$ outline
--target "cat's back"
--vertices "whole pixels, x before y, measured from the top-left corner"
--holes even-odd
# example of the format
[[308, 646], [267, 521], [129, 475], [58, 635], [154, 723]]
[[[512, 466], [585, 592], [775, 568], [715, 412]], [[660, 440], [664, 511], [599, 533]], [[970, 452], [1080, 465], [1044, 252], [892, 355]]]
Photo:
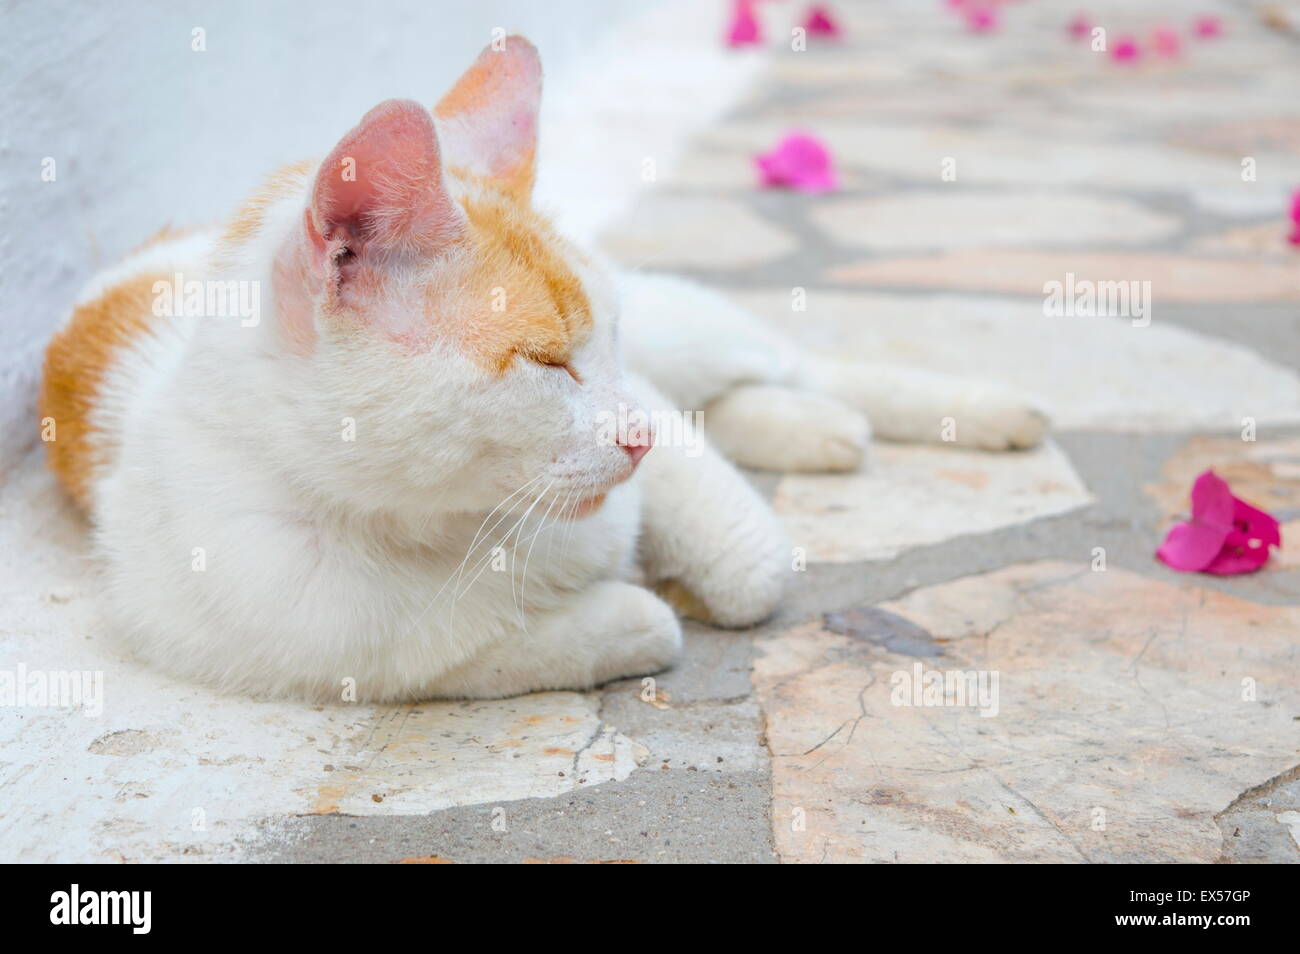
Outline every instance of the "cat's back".
[[183, 322], [157, 315], [160, 283], [172, 289], [178, 277], [205, 271], [217, 233], [164, 229], [116, 265], [97, 274], [84, 289], [70, 315], [51, 340], [46, 351], [38, 409], [49, 465], [59, 481], [84, 510], [91, 509], [94, 482], [113, 457], [122, 418], [132, 398], [168, 358], [182, 347], [189, 330]]

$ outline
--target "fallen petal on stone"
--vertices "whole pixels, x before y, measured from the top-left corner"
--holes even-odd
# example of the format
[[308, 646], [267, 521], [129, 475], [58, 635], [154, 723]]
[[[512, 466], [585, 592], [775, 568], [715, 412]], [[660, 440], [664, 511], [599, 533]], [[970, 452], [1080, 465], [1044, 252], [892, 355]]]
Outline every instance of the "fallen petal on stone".
[[1191, 490], [1192, 517], [1199, 523], [1221, 530], [1225, 535], [1231, 528], [1233, 520], [1233, 498], [1228, 484], [1211, 470], [1207, 470], [1199, 475]]
[[1157, 551], [1157, 557], [1172, 568], [1186, 572], [1200, 571], [1217, 575], [1230, 575], [1256, 571], [1268, 561], [1270, 547], [1281, 544], [1280, 527], [1275, 518], [1233, 496], [1226, 481], [1208, 470], [1198, 476], [1192, 490], [1192, 519], [1171, 528], [1163, 544]]
[[1079, 40], [1087, 38], [1093, 29], [1092, 21], [1086, 16], [1081, 14], [1071, 20], [1067, 27], [1067, 31], [1072, 39]]
[[770, 152], [757, 156], [755, 160], [760, 172], [762, 184], [768, 187], [790, 188], [801, 192], [818, 193], [830, 191], [837, 187], [837, 179], [831, 165], [830, 155], [825, 145], [816, 137], [802, 133], [790, 133]]
[[990, 7], [977, 6], [968, 9], [965, 15], [968, 29], [974, 32], [983, 33], [996, 31], [1000, 24], [1000, 18], [997, 10]]
[[761, 29], [753, 11], [752, 0], [735, 0], [732, 19], [727, 36], [727, 43], [729, 47], [736, 48], [758, 44], [762, 42]]
[[1204, 570], [1213, 563], [1222, 550], [1226, 536], [1226, 532], [1192, 523], [1179, 523], [1172, 527], [1156, 555], [1164, 563], [1174, 569], [1187, 572]]
[[1220, 37], [1223, 32], [1223, 23], [1219, 17], [1212, 15], [1205, 15], [1197, 18], [1193, 23], [1193, 32], [1199, 37], [1207, 39]]
[[842, 35], [839, 25], [832, 17], [827, 7], [816, 5], [809, 9], [803, 25], [808, 35], [826, 39], [837, 39]]
[[1133, 63], [1141, 58], [1141, 49], [1136, 39], [1129, 37], [1121, 37], [1116, 43], [1112, 50], [1112, 57], [1115, 61], [1123, 63]]
[[1157, 55], [1170, 58], [1179, 56], [1182, 49], [1182, 41], [1176, 30], [1168, 27], [1159, 27], [1153, 32], [1151, 45]]

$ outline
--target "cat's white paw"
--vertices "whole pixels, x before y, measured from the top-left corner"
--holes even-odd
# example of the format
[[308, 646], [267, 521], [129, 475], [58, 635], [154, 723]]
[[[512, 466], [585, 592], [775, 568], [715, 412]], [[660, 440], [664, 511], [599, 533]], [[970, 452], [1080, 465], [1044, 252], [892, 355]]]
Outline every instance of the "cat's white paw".
[[628, 584], [618, 584], [620, 605], [618, 614], [619, 630], [609, 633], [607, 649], [597, 661], [593, 671], [593, 683], [599, 684], [622, 678], [652, 674], [668, 668], [680, 658], [682, 647], [681, 625], [671, 607], [648, 590]]
[[744, 466], [759, 469], [806, 472], [855, 471], [863, 464], [872, 432], [865, 416], [834, 398], [814, 392], [775, 386], [740, 386], [728, 391], [704, 409], [705, 430], [724, 456]]
[[770, 512], [763, 512], [735, 526], [727, 542], [727, 556], [712, 563], [694, 582], [693, 591], [708, 610], [711, 622], [730, 628], [750, 626], [770, 617], [780, 604], [791, 570], [791, 547], [783, 529]]
[[961, 445], [990, 450], [1025, 449], [1037, 446], [1046, 434], [1050, 422], [1047, 414], [1025, 395], [1012, 389], [990, 384], [970, 385], [963, 394], [960, 408], [954, 411], [952, 424], [955, 431], [955, 442]]

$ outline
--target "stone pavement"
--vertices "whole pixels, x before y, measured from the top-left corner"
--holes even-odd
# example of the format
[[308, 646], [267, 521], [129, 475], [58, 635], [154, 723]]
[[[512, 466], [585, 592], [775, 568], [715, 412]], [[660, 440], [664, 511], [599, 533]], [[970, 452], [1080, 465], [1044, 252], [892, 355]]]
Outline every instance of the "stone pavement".
[[[1300, 184], [1300, 38], [1261, 26], [1248, 3], [1200, 2], [1183, 17], [1218, 10], [1228, 29], [1218, 41], [1190, 42], [1182, 59], [1125, 66], [1066, 39], [1062, 6], [1036, 0], [1006, 5], [1003, 29], [977, 37], [929, 0], [840, 0], [846, 40], [778, 54], [746, 102], [717, 126], [605, 238], [606, 249], [628, 265], [677, 270], [721, 289], [813, 348], [999, 379], [1037, 393], [1056, 421], [1052, 442], [1032, 452], [998, 456], [949, 448], [878, 445], [864, 474], [833, 476], [753, 474], [809, 557], [777, 619], [740, 634], [688, 622], [685, 662], [654, 680], [496, 702], [314, 709], [225, 698], [128, 669], [95, 643], [90, 598], [72, 592], [81, 532], [35, 467], [13, 479], [36, 507], [0, 508], [61, 549], [38, 562], [5, 554], [5, 597], [59, 604], [64, 625], [85, 636], [117, 681], [111, 718], [32, 718], [0, 751], [25, 777], [78, 779], [59, 804], [29, 802], [0, 820], [0, 841], [22, 860], [75, 858], [452, 862], [689, 861], [1300, 861], [1300, 250], [1285, 243], [1288, 194]], [[1192, 478], [1211, 465], [1242, 496], [1282, 519], [1286, 546], [1261, 573], [1225, 578], [1173, 573], [1152, 557], [1167, 525], [1185, 511]], [[792, 127], [816, 132], [833, 150], [843, 188], [820, 197], [755, 189], [752, 159]], [[1149, 323], [1125, 317], [1045, 317], [1043, 284], [1075, 280], [1151, 282]], [[1114, 36], [1174, 19], [1159, 0], [1086, 4]], [[975, 673], [969, 706], [927, 705], [925, 678], [930, 673]], [[44, 841], [38, 828], [73, 815], [85, 826], [79, 845]], [[200, 750], [185, 744], [159, 712], [204, 731]], [[36, 648], [57, 633], [5, 634]], [[807, 311], [791, 310], [794, 288], [806, 290]]]

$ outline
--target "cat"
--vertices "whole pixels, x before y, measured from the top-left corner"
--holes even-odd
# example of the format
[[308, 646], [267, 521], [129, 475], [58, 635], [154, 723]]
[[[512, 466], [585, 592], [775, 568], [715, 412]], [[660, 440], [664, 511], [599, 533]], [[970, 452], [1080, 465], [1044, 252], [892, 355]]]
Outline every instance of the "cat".
[[[937, 439], [940, 418], [956, 417], [963, 442], [990, 448], [1033, 446], [1047, 420], [1014, 392], [904, 370], [833, 364], [806, 354], [716, 293], [672, 277], [618, 272], [567, 242], [531, 204], [542, 69], [535, 49], [521, 36], [484, 52], [432, 111], [412, 101], [389, 100], [370, 110], [321, 162], [294, 165], [277, 172], [222, 228], [161, 235], [92, 281], [47, 349], [39, 412], [56, 427], [48, 463], [89, 519], [105, 574], [105, 621], [139, 659], [173, 676], [252, 696], [377, 702], [506, 696], [537, 690], [578, 689], [668, 668], [681, 653], [681, 623], [661, 593], [722, 627], [748, 627], [775, 612], [790, 574], [792, 544], [763, 500], [729, 461], [782, 470], [849, 470], [861, 465], [872, 433], [903, 440]], [[702, 409], [709, 439], [655, 441], [652, 427], [610, 427], [611, 420], [666, 421], [679, 409]]]

